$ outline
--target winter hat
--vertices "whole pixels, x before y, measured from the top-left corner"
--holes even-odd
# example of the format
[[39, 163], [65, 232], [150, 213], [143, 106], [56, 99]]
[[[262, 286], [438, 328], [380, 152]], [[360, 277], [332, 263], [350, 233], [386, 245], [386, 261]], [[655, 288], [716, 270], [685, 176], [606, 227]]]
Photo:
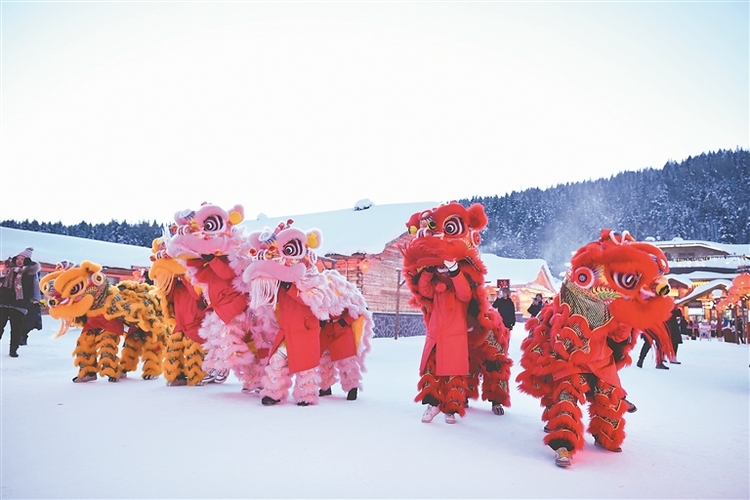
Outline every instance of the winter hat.
[[34, 250], [33, 247], [27, 247], [26, 249], [18, 254], [18, 256], [22, 256], [25, 258], [31, 258], [33, 250]]

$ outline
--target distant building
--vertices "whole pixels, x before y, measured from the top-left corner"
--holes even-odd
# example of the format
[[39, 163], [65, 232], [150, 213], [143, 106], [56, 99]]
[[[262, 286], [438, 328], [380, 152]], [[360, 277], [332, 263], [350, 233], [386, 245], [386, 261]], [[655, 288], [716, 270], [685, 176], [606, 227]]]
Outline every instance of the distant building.
[[727, 292], [734, 278], [744, 269], [750, 268], [750, 244], [724, 244], [713, 242], [676, 238], [670, 241], [654, 241], [650, 242], [665, 252], [671, 272], [667, 275], [676, 305], [681, 308], [685, 317], [695, 322], [707, 322], [722, 323], [726, 320], [731, 323], [734, 315], [741, 315], [747, 325], [747, 303], [741, 304], [739, 308], [726, 310], [722, 313], [717, 312], [716, 305]]

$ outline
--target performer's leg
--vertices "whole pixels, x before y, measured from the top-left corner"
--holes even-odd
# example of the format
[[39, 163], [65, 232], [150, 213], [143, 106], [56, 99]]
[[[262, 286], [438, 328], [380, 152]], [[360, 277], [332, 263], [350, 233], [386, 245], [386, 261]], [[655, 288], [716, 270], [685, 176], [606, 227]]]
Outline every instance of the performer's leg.
[[347, 400], [356, 400], [357, 398], [358, 390], [361, 389], [361, 380], [362, 382], [361, 368], [357, 356], [348, 356], [350, 357], [335, 361], [334, 365], [340, 376], [342, 389], [347, 393]]
[[494, 413], [502, 414], [502, 406], [510, 407], [509, 381], [511, 372], [512, 360], [507, 356], [505, 347], [495, 338], [494, 333], [490, 331], [485, 339], [474, 351], [474, 355], [480, 362], [482, 374], [482, 399], [492, 401]]
[[75, 366], [79, 367], [78, 375], [72, 380], [76, 383], [90, 381], [96, 379], [98, 370], [97, 365], [96, 347], [98, 339], [91, 330], [84, 330], [79, 336], [77, 340], [76, 346], [73, 352]]
[[118, 356], [118, 342], [120, 335], [112, 332], [104, 331], [98, 335], [97, 349], [98, 357], [98, 370], [100, 375], [108, 377], [110, 382], [116, 382], [120, 376], [120, 360]]
[[544, 443], [554, 449], [564, 448], [572, 454], [584, 446], [582, 414], [579, 404], [585, 402], [584, 394], [589, 390], [589, 383], [584, 375], [572, 375], [554, 382], [551, 397], [552, 404], [543, 415], [547, 421], [546, 427], [551, 431], [544, 437]]
[[415, 399], [416, 402], [420, 402], [424, 405], [430, 405], [437, 406], [440, 401], [440, 395], [438, 391], [438, 385], [434, 373], [436, 369], [435, 350], [433, 350], [428, 357], [426, 364], [418, 384], [418, 393]]
[[142, 378], [146, 380], [156, 379], [163, 372], [163, 353], [164, 351], [161, 344], [157, 338], [155, 332], [150, 332], [146, 334], [142, 354], [143, 363], [142, 372]]
[[270, 357], [269, 362], [265, 369], [265, 375], [262, 380], [263, 384], [260, 394], [263, 405], [272, 405], [284, 400], [288, 397], [288, 391], [292, 384], [286, 356], [286, 348], [282, 344]]
[[163, 364], [164, 375], [168, 385], [187, 385], [187, 380], [185, 365], [185, 344], [186, 339], [182, 331], [168, 333], [166, 345], [166, 353]]
[[320, 363], [318, 367], [318, 371], [320, 378], [320, 389], [319, 396], [324, 396], [331, 395], [331, 388], [337, 381], [336, 372], [330, 353], [326, 350], [320, 360]]
[[643, 363], [647, 354], [651, 347], [651, 344], [644, 338], [642, 338], [643, 342], [644, 342], [640, 352], [637, 364], [638, 367], [642, 368]]
[[121, 353], [120, 366], [120, 370], [122, 374], [129, 372], [133, 372], [137, 370], [138, 363], [143, 349], [143, 341], [138, 334], [128, 334], [125, 337]]
[[627, 409], [627, 404], [624, 400], [625, 392], [598, 378], [594, 383], [593, 394], [590, 398], [591, 404], [589, 408], [590, 422], [588, 430], [595, 438], [598, 445], [611, 451], [621, 451], [620, 447], [625, 437], [624, 427], [625, 423], [623, 416]]
[[306, 406], [318, 403], [320, 384], [320, 379], [316, 369], [314, 368], [308, 370], [304, 370], [296, 374], [294, 388], [292, 393], [294, 401], [300, 406]]
[[467, 376], [437, 376], [438, 392], [441, 396], [439, 407], [440, 411], [444, 413], [453, 415], [458, 414], [463, 417], [466, 412], [465, 402], [466, 402], [468, 390]]
[[205, 356], [205, 352], [199, 343], [187, 338], [183, 339], [185, 364], [184, 367], [185, 374], [187, 378], [187, 384], [190, 386], [202, 385], [202, 381], [206, 377], [206, 373], [202, 368], [203, 360]]

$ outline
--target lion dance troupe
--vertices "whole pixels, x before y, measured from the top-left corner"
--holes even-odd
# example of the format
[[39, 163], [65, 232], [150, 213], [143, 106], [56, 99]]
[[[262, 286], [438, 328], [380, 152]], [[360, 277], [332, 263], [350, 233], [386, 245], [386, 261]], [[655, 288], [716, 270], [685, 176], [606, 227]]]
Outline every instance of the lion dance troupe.
[[[358, 400], [375, 326], [361, 291], [335, 270], [319, 265], [315, 251], [324, 239], [317, 228], [297, 228], [292, 220], [245, 235], [243, 228], [244, 210], [240, 204], [228, 209], [205, 203], [198, 208], [179, 211], [153, 244], [147, 282], [125, 280], [111, 285], [99, 264], [85, 260], [78, 265], [64, 261], [38, 283], [52, 317], [60, 321], [59, 337], [73, 327], [81, 329], [73, 354], [77, 384], [104, 378], [114, 383], [141, 368], [141, 378], [148, 380], [164, 375], [168, 386], [198, 386], [224, 382], [232, 373], [241, 383], [243, 393], [256, 395], [262, 407], [290, 403], [304, 408], [340, 390], [348, 401]], [[516, 379], [520, 391], [539, 399], [546, 445], [553, 449], [556, 466], [568, 467], [584, 443], [583, 405], [588, 404], [590, 433], [595, 445], [616, 453], [622, 451], [626, 413], [635, 411], [618, 377], [618, 371], [631, 363], [630, 352], [641, 335], [654, 345], [660, 358], [673, 355], [666, 324], [673, 307], [665, 277], [669, 269], [664, 255], [656, 246], [637, 241], [628, 234], [603, 229], [599, 239], [578, 249], [557, 296], [525, 325], [528, 334], [521, 346], [521, 370]], [[481, 398], [491, 413], [501, 417], [510, 406], [511, 360], [508, 354], [510, 333], [489, 301], [485, 283], [486, 268], [479, 255], [480, 233], [489, 223], [482, 204], [467, 206], [452, 202], [412, 215], [405, 225], [410, 237], [402, 247], [404, 281], [411, 294], [411, 304], [422, 312], [426, 333], [415, 400], [423, 406], [422, 423], [429, 424], [439, 415], [449, 425], [466, 416], [468, 404]]]

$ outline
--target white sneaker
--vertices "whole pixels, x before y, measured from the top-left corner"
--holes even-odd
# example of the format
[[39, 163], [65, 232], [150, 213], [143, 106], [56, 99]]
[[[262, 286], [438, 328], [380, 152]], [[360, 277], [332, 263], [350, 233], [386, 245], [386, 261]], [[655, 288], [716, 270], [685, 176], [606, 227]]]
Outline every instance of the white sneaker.
[[555, 450], [556, 454], [555, 463], [558, 467], [571, 467], [571, 452], [566, 449], [567, 448], [562, 447]]
[[440, 411], [438, 406], [428, 405], [422, 417], [421, 421], [424, 423], [430, 423], [434, 418]]
[[216, 372], [214, 383], [219, 384], [224, 383], [227, 379], [231, 371], [227, 370], [221, 370]]
[[445, 422], [448, 424], [454, 424], [456, 423], [456, 419], [455, 414], [451, 413], [446, 413], [445, 416]]

